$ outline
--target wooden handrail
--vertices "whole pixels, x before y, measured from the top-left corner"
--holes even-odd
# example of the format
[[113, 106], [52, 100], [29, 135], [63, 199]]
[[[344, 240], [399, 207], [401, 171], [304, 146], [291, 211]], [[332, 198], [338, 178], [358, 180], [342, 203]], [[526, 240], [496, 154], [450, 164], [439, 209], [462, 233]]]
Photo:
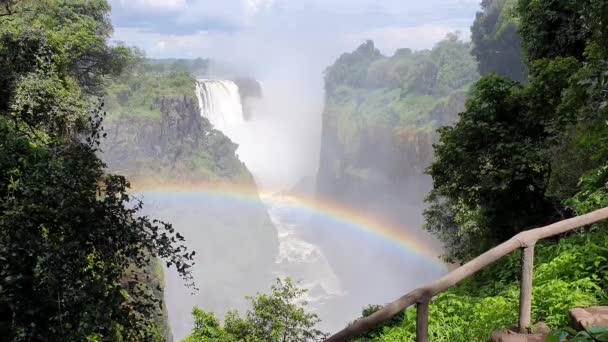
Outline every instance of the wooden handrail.
[[529, 328], [531, 317], [532, 283], [534, 248], [538, 241], [550, 237], [555, 236], [608, 219], [608, 207], [587, 214], [568, 219], [543, 227], [522, 232], [505, 242], [489, 250], [462, 266], [427, 286], [412, 291], [367, 317], [359, 319], [339, 332], [329, 337], [325, 342], [346, 342], [364, 334], [414, 304], [418, 304], [417, 331], [417, 342], [424, 342], [428, 341], [428, 304], [432, 298], [438, 294], [447, 290], [518, 249], [523, 249], [522, 258], [522, 269], [519, 328], [523, 333]]

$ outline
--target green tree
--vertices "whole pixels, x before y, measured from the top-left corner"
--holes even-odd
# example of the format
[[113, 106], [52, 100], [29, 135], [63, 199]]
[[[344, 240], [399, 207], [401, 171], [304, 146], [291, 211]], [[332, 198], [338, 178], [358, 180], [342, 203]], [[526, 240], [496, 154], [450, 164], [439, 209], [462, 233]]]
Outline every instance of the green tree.
[[527, 79], [528, 71], [523, 55], [519, 31], [519, 15], [517, 11], [517, 0], [484, 0], [481, 4], [482, 10], [476, 14], [476, 18], [471, 28], [473, 47], [472, 52], [478, 60], [479, 73], [483, 76], [493, 73], [518, 81], [523, 82]]
[[530, 81], [524, 86], [493, 76], [486, 76], [475, 85], [459, 122], [455, 127], [440, 129], [440, 140], [436, 147], [437, 160], [429, 169], [435, 186], [429, 197], [430, 207], [426, 212], [427, 228], [448, 243], [448, 257], [452, 259], [467, 259], [522, 230], [548, 223], [572, 215], [562, 204], [579, 190], [578, 179], [608, 161], [605, 145], [607, 134], [606, 123], [607, 83], [606, 2], [593, 0], [577, 1], [540, 1], [526, 0], [520, 2], [518, 16], [521, 20], [521, 32], [530, 70]]
[[375, 46], [373, 41], [369, 40], [357, 48], [354, 52], [341, 55], [333, 66], [329, 68], [325, 71], [325, 89], [328, 95], [333, 94], [339, 85], [347, 85], [353, 87], [365, 87], [367, 82], [367, 76], [369, 65], [382, 57], [381, 53]]
[[108, 18], [109, 5], [104, 1], [66, 0], [4, 2], [0, 22], [0, 264], [0, 336], [12, 341], [156, 340], [160, 338], [155, 321], [160, 302], [150, 285], [150, 264], [159, 256], [170, 266], [175, 266], [183, 277], [189, 280], [193, 254], [179, 243], [184, 240], [170, 225], [141, 215], [142, 203], [128, 194], [129, 183], [123, 176], [105, 174], [105, 166], [97, 156], [102, 135], [102, 105], [92, 107], [90, 97], [106, 76], [124, 68], [124, 59], [104, 54], [115, 49], [105, 44], [111, 28]]
[[[594, 20], [600, 19], [602, 7], [606, 6], [605, 2], [600, 0], [549, 0], [545, 1], [531, 0], [519, 0], [519, 12], [521, 16], [521, 24], [520, 31], [523, 38], [523, 44], [529, 61], [533, 61], [541, 58], [572, 57], [583, 59], [586, 43], [593, 33]], [[596, 9], [598, 12], [593, 13]]]
[[270, 294], [259, 294], [255, 297], [246, 297], [251, 301], [252, 309], [247, 311], [243, 318], [236, 312], [231, 312], [226, 315], [223, 329], [212, 313], [208, 313], [196, 308], [193, 311], [195, 326], [192, 333], [185, 341], [192, 342], [237, 341], [260, 342], [295, 342], [322, 341], [327, 335], [314, 328], [320, 321], [317, 315], [306, 311], [307, 302], [301, 298], [307, 291], [294, 284], [291, 279], [287, 278], [283, 280], [277, 279], [276, 284], [272, 286]]
[[[356, 342], [373, 341], [381, 337], [386, 329], [398, 327], [402, 325], [405, 317], [405, 311], [403, 311], [398, 314], [385, 321], [379, 326], [371, 330], [357, 339], [356, 338]], [[380, 305], [369, 305], [364, 307], [362, 311], [362, 318], [368, 317], [384, 307]]]
[[453, 127], [441, 128], [439, 143], [435, 146], [436, 160], [429, 169], [429, 174], [433, 177], [434, 187], [429, 199], [432, 205], [426, 212], [427, 228], [449, 243], [448, 254], [449, 259], [467, 259], [506, 239], [523, 230], [550, 222], [567, 214], [558, 200], [550, 198], [546, 194], [551, 173], [551, 160], [547, 153], [548, 149], [564, 128], [573, 120], [572, 116], [557, 110], [562, 91], [567, 87], [569, 78], [579, 65], [574, 59], [558, 59], [554, 61], [540, 61], [533, 66], [530, 81], [524, 85], [492, 75], [482, 78], [473, 88], [459, 122]]

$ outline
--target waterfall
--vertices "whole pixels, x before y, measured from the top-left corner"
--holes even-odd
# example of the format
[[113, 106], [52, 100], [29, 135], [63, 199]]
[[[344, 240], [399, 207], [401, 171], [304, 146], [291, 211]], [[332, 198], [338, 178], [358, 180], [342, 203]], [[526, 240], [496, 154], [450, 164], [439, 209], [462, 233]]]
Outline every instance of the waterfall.
[[224, 80], [214, 80], [202, 79], [197, 81], [196, 86], [196, 93], [201, 111], [201, 115], [208, 119], [214, 127], [222, 132], [234, 140], [232, 136], [233, 128], [244, 123], [244, 112], [239, 88], [235, 82]]
[[[302, 280], [302, 286], [309, 290], [305, 298], [310, 304], [309, 308], [323, 315], [336, 300], [344, 300], [345, 296], [341, 283], [319, 246], [303, 237], [302, 230], [310, 224], [309, 217], [292, 208], [274, 190], [272, 195], [258, 183], [258, 188], [266, 190], [261, 198], [271, 221], [277, 232], [279, 252], [273, 266], [273, 275], [281, 278], [289, 276], [297, 281]], [[213, 126], [239, 145], [237, 152], [239, 158], [252, 173], [256, 180], [268, 170], [268, 166], [275, 168], [283, 163], [284, 153], [271, 153], [281, 146], [280, 135], [287, 128], [272, 121], [277, 119], [255, 110], [250, 120], [245, 120], [244, 111], [239, 87], [234, 81], [201, 79], [196, 82], [196, 94], [198, 98], [201, 116], [207, 118]], [[340, 327], [344, 323], [340, 320]]]

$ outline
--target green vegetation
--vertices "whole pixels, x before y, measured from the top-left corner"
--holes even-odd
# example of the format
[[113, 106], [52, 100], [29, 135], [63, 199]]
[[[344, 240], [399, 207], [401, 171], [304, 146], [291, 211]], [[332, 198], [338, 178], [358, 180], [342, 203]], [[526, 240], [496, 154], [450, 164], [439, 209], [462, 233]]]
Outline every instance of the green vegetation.
[[235, 155], [237, 145], [211, 126], [207, 119], [200, 116], [198, 101], [195, 95], [195, 80], [188, 65], [196, 65], [196, 61], [148, 60], [138, 59], [131, 67], [109, 83], [105, 100], [109, 119], [106, 126], [107, 140], [103, 142], [104, 159], [111, 169], [136, 180], [154, 178], [165, 180], [179, 179], [193, 181], [231, 181], [253, 185], [251, 175], [244, 165]]
[[[561, 1], [520, 0], [516, 1], [484, 1], [473, 30], [474, 52], [479, 59], [482, 78], [473, 86], [466, 103], [466, 108], [455, 126], [441, 128], [439, 142], [435, 147], [436, 159], [429, 169], [434, 185], [428, 200], [431, 206], [426, 212], [426, 228], [446, 243], [446, 260], [466, 261], [521, 231], [608, 206], [608, 154], [606, 148], [608, 109], [608, 16], [608, 3], [599, 0]], [[554, 331], [551, 341], [587, 341], [604, 339], [606, 331], [600, 329], [588, 334], [577, 334], [562, 328], [568, 324], [567, 312], [570, 308], [608, 304], [608, 270], [608, 223], [594, 225], [589, 232], [572, 234], [538, 244], [536, 248], [534, 281], [533, 320], [547, 323]], [[515, 326], [518, 314], [520, 255], [516, 253], [451, 290], [437, 296], [431, 304], [430, 319], [431, 341], [486, 341], [494, 331]], [[405, 311], [402, 323], [388, 322], [380, 335], [363, 337], [361, 341], [415, 341], [415, 309]], [[492, 46], [503, 46], [507, 54], [516, 54], [520, 47], [507, 44], [518, 40], [514, 28], [518, 28], [529, 71], [526, 84], [519, 83], [523, 69], [493, 57], [491, 52], [501, 52]]]
[[[604, 304], [608, 301], [608, 295], [604, 290], [608, 284], [608, 268], [605, 263], [608, 259], [608, 225], [596, 226], [591, 233], [576, 235], [563, 239], [558, 242], [542, 242], [536, 248], [532, 319], [537, 322], [545, 322], [553, 329], [566, 326], [568, 322], [568, 309], [576, 307]], [[518, 319], [519, 294], [520, 254], [516, 253], [454, 289], [441, 294], [434, 299], [430, 307], [430, 331], [432, 341], [487, 341], [494, 331], [513, 327]], [[415, 330], [416, 314], [415, 309], [405, 311], [405, 317], [400, 324], [393, 324], [385, 329], [381, 336], [374, 338], [364, 338], [359, 341], [415, 341]]]
[[483, 0], [481, 4], [482, 10], [477, 14], [476, 19], [471, 28], [473, 47], [472, 53], [477, 58], [479, 65], [479, 70], [482, 76], [492, 73], [518, 81], [523, 82], [527, 79], [528, 71], [522, 52], [521, 39], [519, 33], [520, 20], [517, 8], [517, 0]]
[[0, 260], [0, 333], [3, 340], [18, 341], [46, 340], [57, 341], [146, 341], [162, 339], [157, 317], [161, 304], [150, 279], [153, 258], [160, 257], [169, 266], [174, 266], [189, 283], [191, 261], [194, 254], [179, 243], [184, 240], [170, 225], [139, 215], [142, 204], [127, 193], [129, 184], [124, 177], [104, 173], [105, 165], [96, 155], [103, 135], [101, 106], [91, 106], [95, 95], [100, 94], [108, 77], [119, 73], [133, 58], [129, 48], [106, 45], [112, 28], [108, 18], [109, 4], [103, 0], [54, 0], [32, 1], [1, 1], [0, 20]]
[[398, 49], [392, 57], [384, 57], [374, 46], [373, 42], [369, 41], [357, 48], [354, 52], [343, 54], [325, 73], [326, 100], [323, 116], [323, 136], [318, 186], [322, 195], [331, 197], [364, 188], [369, 190], [339, 199], [349, 204], [362, 196], [361, 201], [371, 200], [370, 191], [403, 198], [398, 189], [408, 181], [407, 177], [420, 175], [432, 158], [431, 147], [433, 132], [437, 127], [453, 123], [459, 110], [463, 107], [465, 94], [471, 84], [478, 79], [477, 66], [470, 53], [471, 45], [460, 41], [456, 34], [450, 34], [431, 50], [415, 51], [408, 49]]
[[106, 108], [109, 114], [108, 120], [109, 122], [122, 117], [142, 118], [161, 119], [160, 108], [154, 104], [160, 98], [181, 98], [185, 96], [194, 97], [194, 87], [195, 79], [188, 67], [183, 65], [186, 61], [181, 63], [175, 62], [170, 63], [163, 60], [158, 61], [152, 60], [140, 60], [140, 62], [132, 64], [129, 72], [124, 72], [118, 77], [113, 78], [107, 89], [107, 93], [105, 97]]
[[300, 288], [287, 277], [284, 281], [278, 278], [276, 284], [272, 286], [270, 294], [259, 294], [255, 297], [246, 297], [251, 303], [252, 309], [247, 311], [244, 318], [234, 311], [227, 313], [223, 328], [217, 318], [211, 313], [195, 308], [193, 314], [195, 321], [195, 326], [191, 335], [184, 342], [230, 342], [234, 341], [263, 342], [273, 342], [290, 341], [297, 342], [322, 341], [327, 335], [314, 328], [320, 321], [316, 314], [307, 313], [305, 309], [307, 302], [301, 298], [307, 291]]
[[465, 89], [477, 79], [476, 64], [470, 53], [470, 46], [460, 41], [457, 35], [451, 34], [429, 51], [413, 51], [409, 49], [400, 49], [391, 57], [384, 57], [374, 46], [372, 41], [367, 42], [351, 53], [342, 55], [331, 67], [326, 70], [325, 77], [327, 95], [325, 111], [327, 115], [335, 115], [340, 119], [339, 134], [342, 143], [349, 145], [353, 137], [357, 136], [362, 127], [408, 127], [425, 125], [432, 122], [431, 111], [452, 93]]
[[[426, 213], [428, 229], [447, 242], [448, 258], [465, 260], [523, 230], [555, 221], [573, 214], [563, 205], [581, 196], [580, 192], [593, 183], [598, 191], [604, 188], [601, 181], [608, 156], [605, 148], [607, 100], [605, 91], [608, 47], [604, 38], [606, 30], [602, 25], [602, 1], [542, 2], [529, 0], [519, 3], [523, 42], [530, 58], [538, 57], [530, 62], [530, 77], [527, 84], [523, 85], [492, 75], [484, 77], [475, 85], [457, 125], [440, 130], [440, 141], [436, 148], [436, 161], [429, 170], [434, 182], [434, 188], [429, 199], [432, 207]], [[577, 13], [576, 17], [585, 19], [584, 26], [590, 29], [577, 41], [569, 34], [563, 46], [553, 41], [572, 28], [572, 23], [566, 20], [548, 28], [544, 20], [569, 17], [571, 13]], [[541, 49], [546, 55], [537, 55]]]

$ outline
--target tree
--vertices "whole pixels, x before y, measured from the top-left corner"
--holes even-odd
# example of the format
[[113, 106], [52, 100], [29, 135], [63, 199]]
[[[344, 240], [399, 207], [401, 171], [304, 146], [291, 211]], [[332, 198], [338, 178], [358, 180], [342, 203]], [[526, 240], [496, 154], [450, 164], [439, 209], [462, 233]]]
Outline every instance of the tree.
[[106, 0], [11, 0], [5, 5], [13, 9], [4, 13], [12, 13], [10, 17], [2, 18], [1, 32], [8, 32], [17, 37], [29, 31], [45, 31], [48, 44], [54, 51], [56, 57], [53, 62], [61, 73], [69, 74], [78, 84], [83, 92], [100, 96], [103, 92], [104, 81], [109, 77], [116, 76], [135, 59], [141, 56], [122, 44], [108, 45], [113, 29], [109, 16], [110, 6]]
[[483, 76], [493, 73], [521, 82], [526, 81], [528, 72], [524, 59], [519, 31], [519, 15], [517, 11], [517, 0], [485, 0], [481, 2], [482, 10], [476, 14], [476, 18], [471, 28], [473, 47], [472, 53], [478, 60], [479, 73]]
[[325, 89], [328, 95], [332, 95], [339, 85], [347, 85], [353, 87], [364, 87], [367, 82], [367, 75], [369, 66], [375, 61], [383, 57], [380, 52], [375, 46], [372, 40], [368, 40], [351, 53], [346, 53], [341, 55], [333, 66], [329, 68], [325, 71]]
[[459, 122], [453, 127], [441, 128], [439, 142], [435, 147], [436, 160], [427, 171], [433, 178], [433, 189], [429, 197], [430, 207], [426, 212], [427, 228], [451, 244], [448, 248], [448, 259], [468, 259], [523, 230], [550, 222], [564, 216], [564, 210], [559, 202], [546, 196], [551, 170], [551, 163], [546, 152], [552, 140], [571, 120], [571, 116], [561, 116], [557, 111], [555, 100], [567, 86], [569, 77], [578, 64], [574, 59], [563, 59], [550, 62], [540, 62], [533, 67], [530, 81], [524, 85], [492, 75], [482, 78], [473, 88]]
[[224, 328], [220, 326], [214, 315], [195, 308], [193, 314], [195, 321], [195, 326], [192, 333], [185, 341], [192, 342], [239, 341], [262, 342], [295, 342], [322, 341], [327, 335], [314, 328], [320, 321], [317, 315], [306, 312], [307, 302], [301, 298], [306, 293], [306, 289], [301, 289], [288, 278], [283, 280], [277, 279], [276, 285], [271, 286], [271, 294], [259, 294], [255, 297], [246, 297], [251, 301], [252, 309], [247, 311], [243, 319], [237, 312], [231, 312], [226, 315]]
[[426, 228], [446, 242], [448, 259], [466, 260], [523, 230], [546, 224], [571, 215], [571, 199], [580, 189], [579, 178], [596, 185], [586, 174], [603, 174], [596, 169], [608, 161], [606, 145], [608, 131], [606, 127], [608, 95], [607, 36], [608, 3], [597, 0], [571, 1], [545, 1], [521, 0], [517, 15], [521, 21], [520, 30], [527, 55], [530, 78], [525, 86], [493, 75], [482, 78], [473, 88], [459, 122], [455, 127], [440, 129], [440, 141], [435, 148], [437, 159], [428, 170], [435, 185], [428, 199], [430, 206], [426, 213]]
[[[153, 295], [149, 265], [160, 257], [170, 266], [175, 266], [185, 279], [191, 280], [190, 271], [194, 254], [181, 245], [182, 238], [171, 225], [139, 215], [143, 204], [128, 194], [129, 183], [123, 176], [105, 174], [105, 166], [97, 156], [103, 132], [103, 105], [91, 106], [93, 90], [110, 71], [117, 72], [124, 67], [123, 60], [108, 55], [101, 61], [90, 62], [97, 56], [113, 49], [105, 43], [111, 27], [107, 19], [109, 7], [106, 1], [62, 0], [12, 2], [13, 7], [0, 18], [0, 264], [0, 336], [12, 341], [51, 340], [56, 341], [113, 340], [142, 341], [160, 339], [155, 320], [161, 300]], [[87, 71], [81, 72], [84, 64]]]
[[519, 12], [521, 16], [521, 24], [520, 31], [523, 38], [523, 43], [529, 62], [542, 58], [573, 57], [582, 61], [587, 40], [591, 37], [594, 24], [592, 21], [602, 12], [591, 13], [587, 11], [602, 10], [596, 6], [605, 1], [589, 0], [549, 0], [545, 1], [527, 0], [519, 0]]

